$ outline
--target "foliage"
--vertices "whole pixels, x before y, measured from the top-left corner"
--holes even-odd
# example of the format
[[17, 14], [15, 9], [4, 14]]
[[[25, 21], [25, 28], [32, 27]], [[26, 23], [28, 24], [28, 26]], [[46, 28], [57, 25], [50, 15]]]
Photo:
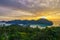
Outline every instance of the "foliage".
[[48, 28], [46, 27], [45, 29], [41, 29], [37, 27], [36, 28], [26, 27], [21, 26], [17, 25], [10, 25], [12, 26], [8, 26], [0, 27], [0, 40], [60, 40], [60, 27], [54, 27]]

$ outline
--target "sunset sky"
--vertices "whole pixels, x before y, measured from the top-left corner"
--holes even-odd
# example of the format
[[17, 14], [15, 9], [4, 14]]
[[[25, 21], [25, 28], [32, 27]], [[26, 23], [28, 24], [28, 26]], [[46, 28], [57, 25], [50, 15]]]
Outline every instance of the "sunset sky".
[[60, 0], [0, 0], [0, 20], [13, 20], [17, 19], [22, 20], [37, 20], [41, 18], [45, 18], [54, 22], [55, 23], [60, 24], [59, 21], [60, 23]]

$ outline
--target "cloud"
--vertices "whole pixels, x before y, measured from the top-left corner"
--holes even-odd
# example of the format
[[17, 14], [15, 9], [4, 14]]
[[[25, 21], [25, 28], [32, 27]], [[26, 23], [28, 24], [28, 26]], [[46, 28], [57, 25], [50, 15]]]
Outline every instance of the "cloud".
[[[24, 17], [29, 16], [33, 17], [31, 16], [37, 16], [37, 12], [36, 14], [37, 11], [42, 12], [44, 12], [47, 8], [48, 10], [53, 9], [60, 9], [60, 0], [0, 0], [0, 16], [15, 17], [19, 17], [24, 16]], [[49, 14], [47, 13], [42, 13], [42, 14], [46, 15], [44, 14]], [[39, 17], [41, 15], [41, 12], [40, 14], [39, 12]], [[56, 13], [51, 13], [54, 14]], [[59, 13], [60, 15], [60, 12]]]
[[0, 7], [0, 16], [6, 16], [10, 17], [8, 16], [12, 17], [23, 16], [31, 16], [35, 14], [32, 14], [32, 13], [20, 10], [15, 10], [8, 8], [4, 7]]
[[48, 8], [53, 8], [60, 7], [59, 3], [60, 5], [60, 0], [0, 0], [0, 5], [5, 6], [16, 8], [25, 10], [32, 11], [36, 10], [40, 10]]

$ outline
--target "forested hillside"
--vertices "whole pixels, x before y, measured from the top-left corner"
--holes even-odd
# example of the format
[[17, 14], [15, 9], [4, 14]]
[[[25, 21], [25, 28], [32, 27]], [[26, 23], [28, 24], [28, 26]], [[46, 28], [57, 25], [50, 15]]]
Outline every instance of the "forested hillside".
[[60, 27], [52, 27], [50, 28], [46, 27], [45, 29], [41, 29], [37, 27], [36, 28], [32, 28], [28, 26], [26, 27], [21, 26], [17, 25], [10, 25], [12, 26], [8, 26], [0, 27], [0, 40], [60, 40]]

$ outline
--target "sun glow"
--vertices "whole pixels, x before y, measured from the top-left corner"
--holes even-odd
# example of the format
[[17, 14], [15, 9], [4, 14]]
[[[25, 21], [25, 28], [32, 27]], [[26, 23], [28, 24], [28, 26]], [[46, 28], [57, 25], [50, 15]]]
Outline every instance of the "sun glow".
[[47, 17], [46, 16], [43, 16], [39, 18], [43, 18], [47, 19]]
[[40, 19], [42, 18], [45, 19], [50, 19], [50, 17], [46, 16], [41, 16], [36, 18]]

